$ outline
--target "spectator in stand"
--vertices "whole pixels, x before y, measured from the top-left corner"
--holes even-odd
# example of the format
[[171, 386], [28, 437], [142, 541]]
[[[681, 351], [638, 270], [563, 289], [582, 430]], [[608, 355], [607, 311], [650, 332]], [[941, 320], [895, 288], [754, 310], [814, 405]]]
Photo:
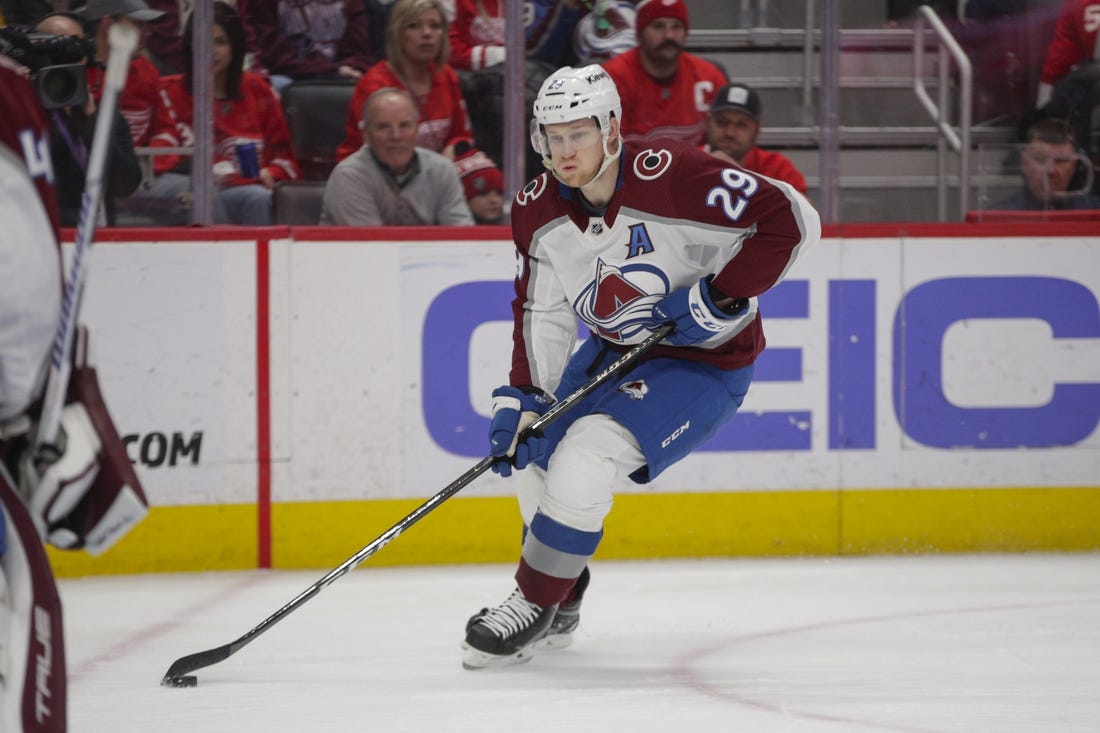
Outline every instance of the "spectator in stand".
[[[128, 124], [133, 145], [137, 147], [147, 146], [152, 138], [154, 129], [162, 130], [171, 125], [171, 119], [160, 92], [161, 76], [155, 65], [143, 53], [140, 45], [130, 62], [126, 83], [118, 99], [118, 107]], [[90, 0], [81, 13], [94, 31], [97, 64], [88, 70], [88, 88], [97, 102], [101, 99], [105, 68], [109, 50], [108, 35], [111, 25], [121, 22], [134, 25], [143, 40], [147, 30], [146, 23], [162, 20], [165, 13], [150, 8], [141, 0]]]
[[[243, 70], [245, 51], [245, 33], [237, 12], [224, 1], [213, 4], [214, 140], [215, 144], [213, 172], [218, 191], [215, 197], [214, 222], [220, 224], [265, 225], [272, 222], [271, 193], [277, 181], [297, 179], [299, 175], [288, 128], [278, 99], [269, 84], [260, 76]], [[194, 139], [191, 64], [193, 29], [190, 17], [184, 32], [184, 74], [164, 78], [164, 91], [176, 116], [172, 132], [158, 135], [152, 141], [152, 147], [183, 147], [192, 145]], [[188, 211], [178, 204], [186, 203], [190, 182], [190, 159], [165, 154], [155, 159], [154, 167], [158, 176], [148, 194], [151, 200], [167, 205], [176, 224], [185, 222]]]
[[270, 0], [251, 3], [248, 20], [260, 53], [260, 61], [271, 75], [273, 84], [277, 89], [294, 80], [315, 79], [339, 79], [358, 80], [378, 59], [371, 46], [368, 17], [362, 0]]
[[[1076, 180], [1082, 166], [1087, 173], [1090, 166], [1089, 160], [1078, 152], [1073, 138], [1064, 120], [1046, 118], [1031, 125], [1027, 132], [1027, 142], [1021, 151], [1020, 166], [1024, 186], [1019, 192], [992, 205], [989, 209], [1030, 211], [1100, 209], [1100, 199], [1085, 189], [1089, 181]], [[1081, 187], [1071, 191], [1075, 183]]]
[[[504, 13], [506, 0], [455, 0], [455, 19], [450, 28], [451, 65], [458, 70], [475, 71], [502, 63], [506, 58]], [[525, 3], [525, 26], [526, 58], [548, 64], [553, 68], [571, 62], [573, 31], [586, 9], [579, 0], [534, 0]]]
[[1100, 4], [1093, 0], [1065, 0], [1062, 10], [1056, 25], [1054, 37], [1048, 49], [1042, 70], [1041, 82], [1038, 88], [1037, 107], [1042, 107], [1050, 101], [1054, 85], [1078, 65], [1089, 60], [1100, 61]]
[[699, 146], [704, 143], [706, 117], [715, 92], [729, 81], [716, 65], [683, 50], [688, 31], [688, 11], [684, 0], [642, 0], [636, 7], [636, 33], [639, 46], [602, 64], [617, 86], [623, 106], [622, 134], [627, 139], [669, 137]]
[[[194, 0], [145, 0], [150, 7], [165, 13], [164, 20], [150, 26], [146, 41], [147, 51], [162, 75], [182, 74], [184, 61], [183, 56], [182, 37], [186, 22], [194, 6]], [[257, 57], [255, 38], [249, 23], [251, 3], [264, 3], [272, 0], [224, 0], [236, 10], [244, 28], [247, 49], [244, 69], [266, 76], [266, 71], [260, 66]]]
[[[50, 152], [55, 176], [54, 181], [61, 226], [73, 227], [78, 225], [85, 186], [87, 170], [98, 112], [95, 99], [90, 94], [87, 103], [81, 107], [72, 106], [49, 111], [50, 133]], [[128, 196], [138, 188], [142, 178], [142, 172], [134, 150], [128, 127], [122, 115], [116, 110], [103, 176], [103, 212], [106, 217], [97, 223], [111, 225], [115, 223], [116, 198]], [[66, 12], [58, 12], [42, 18], [36, 25], [36, 30], [43, 33], [85, 38], [82, 16]]]
[[361, 116], [361, 146], [356, 152], [339, 163], [330, 175], [324, 193], [320, 224], [362, 226], [391, 225], [472, 225], [473, 220], [466, 204], [462, 185], [452, 162], [436, 152], [415, 145], [419, 119], [416, 102], [405, 88], [383, 88], [372, 93], [365, 104]]
[[807, 185], [804, 177], [787, 157], [777, 152], [766, 151], [755, 145], [761, 129], [762, 106], [758, 93], [744, 84], [731, 84], [722, 88], [716, 93], [707, 118], [705, 150], [715, 156], [737, 164], [747, 170], [789, 183], [802, 194], [807, 194]]
[[416, 146], [440, 153], [458, 139], [471, 137], [470, 122], [456, 72], [448, 63], [447, 22], [441, 0], [398, 0], [391, 10], [386, 31], [385, 59], [374, 65], [357, 84], [350, 103], [345, 125], [345, 137], [337, 151], [337, 159], [342, 160], [358, 150], [362, 145], [361, 114], [366, 102], [374, 92], [384, 88], [398, 88], [407, 90], [417, 105], [419, 124], [416, 134]]
[[509, 223], [504, 211], [503, 191], [504, 187], [503, 174], [491, 159], [482, 151], [473, 146], [472, 141], [461, 141], [455, 145], [456, 158], [454, 164], [462, 183], [467, 204], [473, 217], [475, 225], [499, 225]]

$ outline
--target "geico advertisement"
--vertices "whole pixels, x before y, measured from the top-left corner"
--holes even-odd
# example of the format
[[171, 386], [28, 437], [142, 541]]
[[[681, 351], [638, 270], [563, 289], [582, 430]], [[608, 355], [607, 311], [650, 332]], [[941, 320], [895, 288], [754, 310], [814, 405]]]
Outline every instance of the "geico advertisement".
[[[84, 306], [99, 338], [102, 383], [128, 450], [155, 504], [256, 501], [259, 422], [268, 420], [273, 498], [279, 501], [431, 496], [486, 455], [490, 392], [506, 380], [511, 357], [513, 251], [510, 242], [272, 242], [269, 270], [257, 269], [255, 245], [240, 242], [111, 244], [95, 248]], [[793, 268], [787, 280], [760, 299], [767, 344], [743, 408], [706, 446], [645, 487], [624, 483], [620, 491], [713, 491], [921, 487], [1094, 486], [1100, 473], [1100, 266], [1100, 242], [1069, 238], [828, 239]], [[257, 272], [267, 273], [270, 389], [260, 396], [257, 389]], [[510, 482], [486, 473], [463, 491], [463, 496], [512, 494]]]
[[[665, 491], [1094, 485], [1100, 473], [1100, 311], [1100, 241], [1020, 239], [827, 240], [794, 268], [786, 281], [759, 299], [768, 346], [760, 358], [744, 407], [708, 444], [647, 487], [622, 486], [627, 491]], [[469, 261], [454, 258], [453, 244], [407, 246], [402, 251], [403, 370], [420, 374], [420, 389], [407, 391], [403, 409], [405, 487], [443, 487], [486, 452], [489, 392], [505, 379], [510, 362], [512, 269], [484, 266], [492, 248], [466, 247]], [[507, 482], [488, 476], [471, 490], [508, 492]]]

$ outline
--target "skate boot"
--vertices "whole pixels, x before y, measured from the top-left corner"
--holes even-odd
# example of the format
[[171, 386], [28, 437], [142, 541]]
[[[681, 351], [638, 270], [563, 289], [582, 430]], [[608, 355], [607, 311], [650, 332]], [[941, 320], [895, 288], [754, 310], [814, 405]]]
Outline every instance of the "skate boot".
[[554, 618], [556, 606], [542, 607], [528, 601], [517, 587], [505, 602], [493, 608], [485, 608], [468, 620], [466, 627], [466, 637], [462, 647], [464, 652], [463, 665], [466, 669], [477, 669], [493, 666], [505, 666], [529, 661], [535, 650], [536, 644], [546, 633]]
[[579, 617], [582, 599], [590, 580], [590, 572], [587, 565], [577, 580], [573, 590], [573, 598], [569, 601], [560, 605], [546, 634], [538, 643], [539, 647], [551, 649], [560, 649], [570, 646], [573, 640], [572, 634], [579, 625]]

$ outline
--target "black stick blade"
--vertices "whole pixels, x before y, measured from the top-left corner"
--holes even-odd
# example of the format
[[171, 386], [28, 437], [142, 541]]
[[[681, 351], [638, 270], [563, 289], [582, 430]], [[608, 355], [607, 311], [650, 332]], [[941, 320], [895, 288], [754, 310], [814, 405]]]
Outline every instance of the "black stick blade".
[[227, 644], [220, 647], [184, 656], [174, 662], [169, 668], [162, 679], [161, 684], [165, 686], [180, 686], [174, 681], [196, 670], [221, 662], [230, 656], [232, 652], [232, 644]]

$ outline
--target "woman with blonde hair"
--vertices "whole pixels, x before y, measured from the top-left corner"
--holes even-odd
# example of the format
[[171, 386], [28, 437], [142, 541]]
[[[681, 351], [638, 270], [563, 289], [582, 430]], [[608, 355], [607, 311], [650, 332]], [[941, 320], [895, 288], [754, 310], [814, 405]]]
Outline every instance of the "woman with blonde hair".
[[385, 34], [385, 59], [371, 67], [356, 86], [347, 113], [344, 140], [338, 148], [337, 157], [341, 160], [362, 147], [361, 114], [366, 100], [378, 89], [393, 87], [407, 90], [416, 102], [420, 116], [415, 145], [437, 152], [444, 152], [455, 140], [472, 136], [469, 120], [457, 73], [447, 62], [449, 54], [447, 17], [441, 0], [397, 0], [390, 13]]

